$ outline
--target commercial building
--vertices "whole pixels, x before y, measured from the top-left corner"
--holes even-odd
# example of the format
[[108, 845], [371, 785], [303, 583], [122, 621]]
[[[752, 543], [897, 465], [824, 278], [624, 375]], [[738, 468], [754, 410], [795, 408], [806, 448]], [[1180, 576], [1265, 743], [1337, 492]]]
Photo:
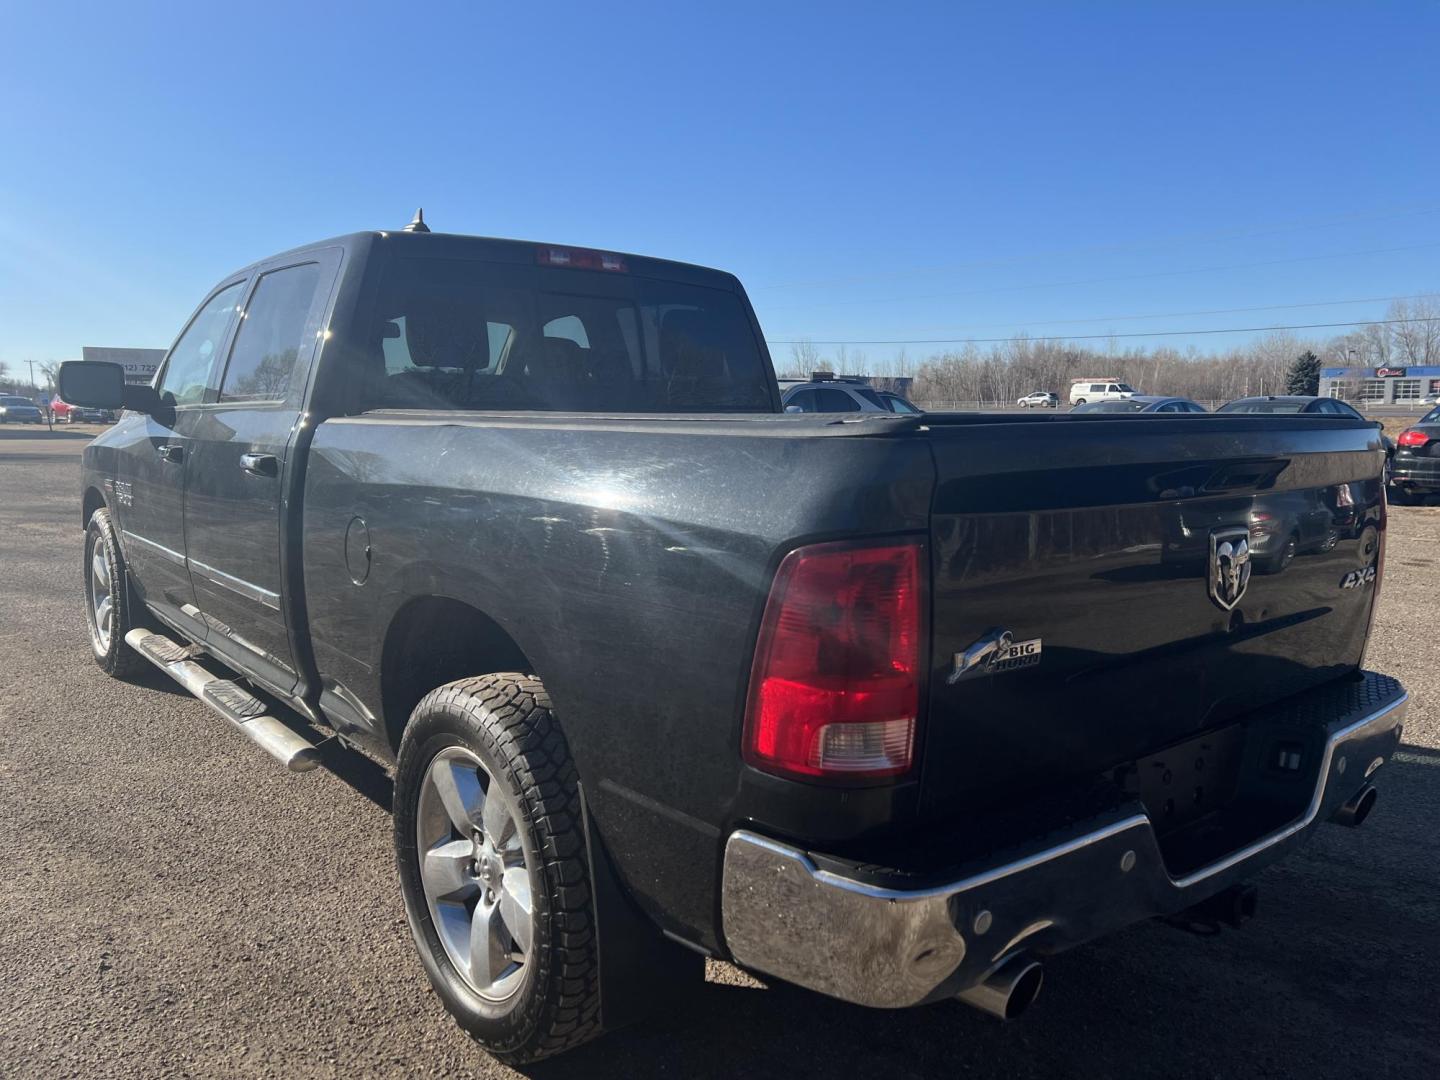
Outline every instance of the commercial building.
[[167, 352], [163, 349], [98, 347], [84, 346], [82, 352], [83, 359], [89, 361], [102, 361], [120, 364], [125, 370], [125, 381], [130, 384], [149, 384]]
[[1342, 399], [1355, 404], [1378, 405], [1420, 405], [1428, 395], [1440, 394], [1440, 366], [1396, 366], [1373, 368], [1322, 368], [1319, 390], [1320, 395]]

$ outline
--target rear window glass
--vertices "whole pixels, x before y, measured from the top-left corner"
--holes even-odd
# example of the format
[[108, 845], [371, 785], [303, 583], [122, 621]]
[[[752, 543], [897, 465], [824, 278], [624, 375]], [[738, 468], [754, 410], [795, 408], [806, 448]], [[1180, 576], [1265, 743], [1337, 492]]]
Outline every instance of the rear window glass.
[[742, 302], [730, 291], [627, 275], [444, 259], [396, 259], [385, 270], [367, 354], [371, 357], [366, 407], [383, 408], [655, 412], [771, 411], [770, 377]]

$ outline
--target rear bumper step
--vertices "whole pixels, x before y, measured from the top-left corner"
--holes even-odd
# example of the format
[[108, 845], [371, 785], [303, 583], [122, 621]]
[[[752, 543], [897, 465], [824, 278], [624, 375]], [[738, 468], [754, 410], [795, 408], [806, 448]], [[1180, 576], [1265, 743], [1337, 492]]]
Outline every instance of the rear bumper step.
[[293, 772], [303, 772], [315, 768], [320, 762], [319, 749], [267, 712], [265, 703], [231, 680], [215, 676], [194, 658], [195, 650], [180, 645], [164, 635], [136, 628], [125, 635], [126, 643], [172, 678], [191, 694], [232, 723], [246, 736]]
[[1313, 727], [1318, 749], [1305, 804], [1294, 818], [1184, 874], [1169, 871], [1152, 821], [1139, 799], [1099, 817], [1077, 823], [1044, 844], [979, 860], [955, 875], [919, 886], [901, 872], [876, 879], [873, 864], [858, 865], [739, 828], [727, 838], [723, 865], [722, 915], [726, 946], [738, 964], [858, 1004], [889, 1008], [904, 1007], [970, 991], [1022, 956], [1050, 955], [1143, 919], [1176, 913], [1210, 899], [1281, 856], [1319, 824], [1344, 814], [1399, 744], [1409, 694], [1394, 679], [1368, 672], [1362, 679], [1275, 708]]

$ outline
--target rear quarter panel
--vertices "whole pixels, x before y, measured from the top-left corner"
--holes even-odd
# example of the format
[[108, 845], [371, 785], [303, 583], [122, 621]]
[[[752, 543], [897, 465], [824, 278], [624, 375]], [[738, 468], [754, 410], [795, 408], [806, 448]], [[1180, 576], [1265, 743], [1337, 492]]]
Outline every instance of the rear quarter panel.
[[[920, 439], [823, 436], [858, 429], [829, 418], [800, 416], [713, 420], [517, 418], [465, 419], [396, 413], [327, 421], [318, 428], [310, 454], [304, 506], [304, 562], [311, 633], [327, 701], [348, 700], [379, 724], [381, 651], [386, 627], [402, 605], [416, 596], [449, 596], [484, 611], [518, 643], [551, 694], [598, 822], [627, 884], [658, 922], [713, 946], [714, 892], [723, 830], [745, 811], [739, 743], [743, 701], [760, 613], [775, 566], [786, 550], [803, 541], [926, 530], [933, 479], [932, 457]], [[364, 585], [355, 585], [344, 561], [345, 533], [357, 516], [366, 522], [374, 560]], [[859, 426], [896, 430], [911, 422], [887, 415]]]

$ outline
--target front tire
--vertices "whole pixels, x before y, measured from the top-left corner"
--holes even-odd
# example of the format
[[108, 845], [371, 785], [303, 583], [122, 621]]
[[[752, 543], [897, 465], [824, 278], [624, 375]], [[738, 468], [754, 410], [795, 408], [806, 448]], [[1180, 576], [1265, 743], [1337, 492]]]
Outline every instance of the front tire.
[[124, 560], [109, 511], [102, 507], [92, 514], [86, 530], [83, 565], [87, 623], [93, 654], [98, 665], [109, 675], [122, 679], [134, 676], [144, 665], [141, 657], [125, 644], [123, 636], [136, 626], [133, 600], [130, 593]]
[[600, 993], [596, 925], [577, 775], [544, 687], [535, 677], [511, 672], [462, 680], [433, 690], [417, 705], [402, 739], [395, 780], [394, 837], [407, 918], [426, 973], [448, 1011], [489, 1053], [510, 1064], [526, 1063], [576, 1046], [600, 1033]]

